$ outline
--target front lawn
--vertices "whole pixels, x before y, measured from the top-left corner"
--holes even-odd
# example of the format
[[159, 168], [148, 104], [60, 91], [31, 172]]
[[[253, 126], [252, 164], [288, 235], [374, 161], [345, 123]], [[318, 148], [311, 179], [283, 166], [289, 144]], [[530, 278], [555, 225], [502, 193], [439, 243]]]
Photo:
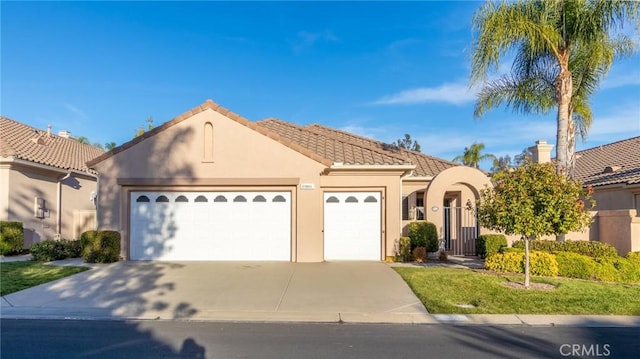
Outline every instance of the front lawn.
[[5, 262], [0, 264], [0, 295], [5, 295], [55, 280], [81, 272], [91, 268], [85, 267], [53, 266], [47, 265], [32, 261], [26, 261], [22, 262]]
[[[436, 314], [440, 313], [477, 314], [592, 314], [615, 315], [640, 315], [640, 284], [607, 283], [555, 277], [532, 277], [532, 282], [545, 283], [555, 285], [555, 289], [547, 290], [529, 290], [512, 288], [502, 284], [509, 281], [524, 282], [524, 275], [499, 274], [478, 270], [431, 267], [414, 268], [408, 267], [396, 267], [395, 269], [408, 284], [430, 313]], [[464, 308], [459, 305], [472, 305], [472, 308]]]

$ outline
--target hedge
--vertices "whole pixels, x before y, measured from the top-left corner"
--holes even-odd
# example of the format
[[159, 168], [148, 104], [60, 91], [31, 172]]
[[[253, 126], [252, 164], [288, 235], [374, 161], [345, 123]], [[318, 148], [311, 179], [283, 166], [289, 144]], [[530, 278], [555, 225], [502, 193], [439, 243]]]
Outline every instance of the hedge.
[[[531, 250], [555, 253], [560, 252], [571, 252], [589, 256], [595, 258], [613, 258], [618, 257], [617, 250], [611, 245], [596, 241], [573, 241], [569, 240], [565, 241], [537, 240], [533, 240], [529, 242]], [[517, 248], [524, 248], [524, 241], [522, 240], [513, 242], [512, 247]]]
[[50, 261], [81, 257], [82, 247], [80, 240], [44, 240], [46, 241], [39, 242], [32, 245], [30, 250], [34, 260], [42, 262], [46, 262]]
[[439, 244], [437, 230], [436, 225], [430, 222], [425, 221], [421, 222], [411, 222], [409, 225], [408, 236], [411, 240], [411, 248], [412, 250], [418, 247], [425, 247], [428, 252], [435, 252], [439, 250]]
[[7, 255], [18, 254], [22, 252], [24, 248], [24, 230], [22, 222], [4, 221], [0, 221], [0, 255]]
[[411, 245], [411, 241], [409, 237], [401, 237], [397, 243], [396, 256], [395, 260], [399, 262], [407, 262], [412, 260]]
[[121, 238], [119, 232], [115, 231], [88, 231], [81, 234], [82, 252], [82, 256], [87, 263], [111, 263], [119, 260], [120, 252], [120, 246]]
[[[507, 253], [498, 253], [488, 256], [485, 261], [485, 269], [501, 272], [524, 273], [525, 269], [525, 256], [523, 252], [509, 252]], [[559, 271], [557, 262], [554, 255], [546, 252], [530, 252], [530, 272], [532, 275], [545, 276], [557, 276]]]
[[504, 248], [508, 246], [506, 237], [501, 234], [485, 234], [478, 237], [476, 241], [476, 250], [477, 254], [480, 258], [484, 258], [488, 256], [493, 254], [498, 253]]

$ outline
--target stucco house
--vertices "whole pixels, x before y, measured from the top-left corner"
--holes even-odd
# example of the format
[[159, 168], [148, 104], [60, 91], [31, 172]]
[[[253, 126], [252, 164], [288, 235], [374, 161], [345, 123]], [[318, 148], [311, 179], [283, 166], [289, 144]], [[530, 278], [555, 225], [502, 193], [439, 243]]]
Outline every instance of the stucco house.
[[575, 177], [587, 186], [593, 186], [593, 197], [596, 201], [596, 212], [595, 221], [590, 230], [590, 238], [614, 245], [622, 256], [631, 251], [640, 251], [640, 136], [639, 136], [576, 152]]
[[62, 136], [53, 134], [50, 129], [42, 131], [5, 117], [0, 117], [0, 221], [23, 221], [26, 248], [37, 242], [48, 239], [76, 239], [83, 231], [96, 228], [95, 209], [94, 199], [97, 192], [97, 174], [86, 166], [86, 162], [105, 152], [95, 147], [81, 143], [69, 137], [68, 132], [61, 132]]
[[478, 192], [490, 180], [481, 171], [415, 152], [400, 149], [376, 141], [318, 125], [302, 126], [274, 119], [253, 122], [209, 101], [88, 162], [88, 166], [98, 174], [99, 184], [97, 214], [99, 228], [119, 231], [122, 235], [122, 257], [132, 260], [267, 260], [305, 262], [317, 262], [327, 260], [384, 260], [395, 255], [395, 247], [405, 224], [419, 216], [436, 224], [442, 236], [448, 234], [452, 251], [462, 232], [478, 228], [444, 213], [443, 205], [460, 206], [469, 200], [474, 201]]

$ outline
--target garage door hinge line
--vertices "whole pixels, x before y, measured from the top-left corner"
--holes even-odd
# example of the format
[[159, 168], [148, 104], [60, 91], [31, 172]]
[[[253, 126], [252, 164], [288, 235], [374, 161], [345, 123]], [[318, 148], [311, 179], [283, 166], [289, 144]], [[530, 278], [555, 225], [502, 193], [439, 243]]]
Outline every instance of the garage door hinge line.
[[293, 268], [289, 277], [286, 285], [282, 293], [277, 305], [275, 309], [275, 312], [278, 312], [281, 305], [287, 292], [291, 282], [293, 276], [295, 272], [295, 268]]

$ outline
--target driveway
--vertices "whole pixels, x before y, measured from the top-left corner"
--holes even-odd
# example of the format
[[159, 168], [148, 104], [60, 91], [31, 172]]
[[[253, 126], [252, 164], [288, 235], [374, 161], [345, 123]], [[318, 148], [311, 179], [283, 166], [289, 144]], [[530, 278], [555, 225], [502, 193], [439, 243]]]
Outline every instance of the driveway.
[[383, 262], [335, 262], [313, 263], [249, 262], [138, 262], [131, 261], [95, 266], [92, 270], [2, 297], [2, 317], [79, 318], [113, 318], [252, 321], [369, 322], [392, 323], [429, 323], [434, 322], [420, 302], [396, 272]]

